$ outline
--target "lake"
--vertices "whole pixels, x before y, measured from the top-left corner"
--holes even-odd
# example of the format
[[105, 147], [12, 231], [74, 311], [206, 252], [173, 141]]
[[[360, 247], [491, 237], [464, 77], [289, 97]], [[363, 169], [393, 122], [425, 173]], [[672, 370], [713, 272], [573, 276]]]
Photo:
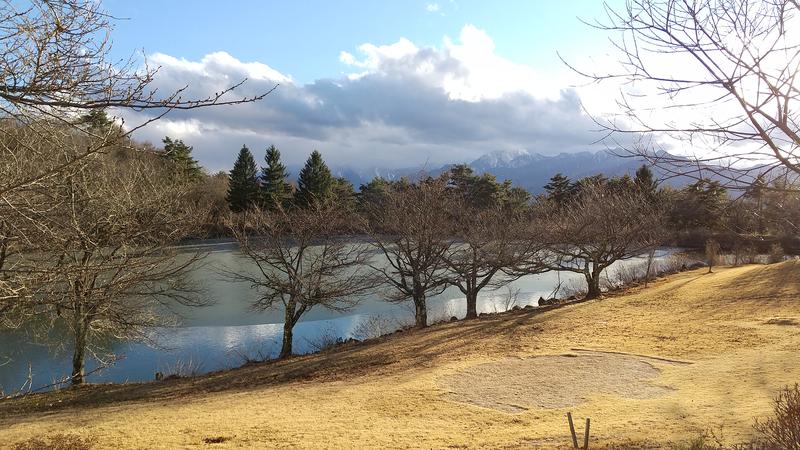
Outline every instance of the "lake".
[[[282, 333], [282, 311], [278, 309], [262, 312], [251, 311], [248, 307], [257, 294], [248, 284], [227, 280], [219, 269], [246, 270], [251, 267], [231, 242], [213, 242], [199, 246], [209, 253], [204, 264], [192, 273], [192, 277], [205, 288], [207, 296], [215, 301], [213, 305], [201, 308], [181, 308], [182, 321], [180, 327], [153, 330], [151, 345], [120, 341], [107, 343], [120, 358], [111, 367], [89, 374], [87, 382], [128, 382], [153, 380], [155, 372], [170, 373], [188, 367], [199, 372], [207, 372], [242, 365], [246, 358], [256, 359], [273, 358], [279, 353]], [[399, 304], [386, 302], [380, 294], [374, 294], [347, 313], [338, 313], [317, 307], [308, 312], [295, 328], [294, 353], [306, 353], [317, 350], [321, 342], [332, 339], [363, 338], [367, 329], [373, 333], [378, 325], [385, 334], [413, 322], [413, 309], [410, 302]], [[67, 346], [59, 351], [54, 351], [43, 345], [30, 344], [21, 332], [0, 332], [0, 389], [7, 394], [18, 390], [32, 374], [33, 389], [46, 386], [69, 375], [71, 368], [71, 348]], [[484, 290], [478, 300], [478, 312], [492, 313], [507, 310], [511, 292], [516, 296], [516, 306], [537, 305], [539, 297], [549, 297], [556, 286], [581, 286], [585, 285], [582, 274], [550, 272], [545, 274], [525, 276], [496, 291]], [[466, 314], [465, 297], [455, 288], [449, 288], [439, 295], [429, 298], [429, 323], [454, 317], [463, 318]], [[643, 257], [619, 263], [608, 270], [612, 279], [614, 270], [624, 265], [642, 263]], [[87, 361], [87, 374], [97, 368], [97, 361]], [[663, 260], [672, 250], [660, 250], [656, 257]]]

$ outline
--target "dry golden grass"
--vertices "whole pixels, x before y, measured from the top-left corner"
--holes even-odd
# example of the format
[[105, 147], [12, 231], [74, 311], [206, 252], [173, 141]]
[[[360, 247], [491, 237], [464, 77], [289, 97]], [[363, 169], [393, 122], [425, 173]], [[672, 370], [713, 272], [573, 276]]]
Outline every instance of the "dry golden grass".
[[[473, 448], [564, 447], [568, 442], [565, 414], [569, 409], [576, 418], [592, 417], [592, 445], [643, 440], [659, 443], [682, 441], [710, 427], [721, 428], [727, 441], [738, 441], [751, 435], [753, 418], [770, 414], [772, 397], [780, 387], [800, 380], [800, 363], [796, 355], [800, 340], [800, 263], [789, 262], [778, 265], [718, 269], [711, 275], [701, 270], [679, 274], [620, 296], [568, 306], [541, 313], [526, 310], [438, 326], [419, 332], [399, 333], [371, 344], [349, 345], [320, 354], [242, 368], [191, 379], [118, 386], [94, 386], [0, 402], [0, 447], [50, 432], [92, 436], [101, 448], [254, 448], [277, 447], [333, 448]], [[563, 408], [542, 408], [529, 401], [526, 411], [506, 412], [469, 403], [446, 391], [444, 380], [474, 370], [477, 365], [538, 356], [578, 353], [577, 349], [618, 352], [691, 362], [679, 364], [645, 358], [659, 372], [643, 380], [660, 394], [627, 397], [614, 390], [588, 391], [579, 404]], [[524, 377], [525, 365], [504, 364], [504, 368], [510, 379]]]

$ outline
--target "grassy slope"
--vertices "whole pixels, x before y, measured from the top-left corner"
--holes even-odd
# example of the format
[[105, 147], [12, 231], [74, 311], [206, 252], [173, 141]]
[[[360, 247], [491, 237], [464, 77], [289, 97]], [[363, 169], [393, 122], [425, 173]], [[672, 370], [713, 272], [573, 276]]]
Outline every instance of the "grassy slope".
[[722, 428], [726, 439], [735, 440], [749, 436], [753, 417], [769, 414], [771, 397], [780, 386], [800, 380], [800, 363], [795, 352], [800, 346], [800, 326], [766, 324], [770, 318], [794, 318], [800, 324], [800, 263], [791, 262], [778, 265], [719, 269], [712, 275], [701, 270], [680, 274], [619, 296], [538, 313], [527, 310], [438, 326], [421, 332], [399, 333], [369, 345], [354, 345], [278, 363], [260, 364], [193, 379], [122, 386], [98, 386], [0, 402], [0, 446], [40, 434], [67, 432], [96, 436], [101, 447], [166, 448], [204, 447], [205, 437], [225, 436], [231, 439], [216, 447], [302, 447], [325, 448], [378, 447], [517, 447], [532, 444], [546, 446], [565, 444], [565, 409], [533, 409], [515, 415], [445, 399], [437, 380], [462, 368], [510, 357], [564, 353], [576, 348], [626, 352], [694, 362], [690, 365], [665, 365], [655, 383], [673, 388], [673, 394], [646, 400], [625, 399], [609, 395], [592, 395], [585, 404], [569, 408], [577, 418], [592, 417], [593, 443], [645, 439], [661, 442], [682, 440], [710, 426]]

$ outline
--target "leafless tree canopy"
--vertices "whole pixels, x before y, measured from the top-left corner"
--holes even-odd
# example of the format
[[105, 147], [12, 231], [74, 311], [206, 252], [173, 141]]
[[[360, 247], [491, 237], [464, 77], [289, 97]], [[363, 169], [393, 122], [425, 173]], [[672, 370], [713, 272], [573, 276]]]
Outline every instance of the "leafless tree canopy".
[[[40, 288], [35, 275], [17, 268], [26, 255], [53, 250], [60, 251], [58, 247], [47, 249], [44, 245], [58, 245], [43, 237], [53, 237], [64, 224], [38, 219], [71, 210], [74, 199], [64, 194], [77, 182], [83, 182], [86, 168], [108, 161], [103, 154], [122, 147], [138, 150], [129, 138], [131, 133], [174, 109], [187, 109], [260, 100], [270, 92], [244, 98], [235, 96], [235, 90], [245, 79], [207, 98], [194, 99], [182, 97], [185, 88], [174, 92], [158, 92], [151, 86], [158, 68], [141, 67], [136, 60], [116, 61], [110, 57], [111, 42], [110, 37], [114, 19], [103, 11], [100, 2], [92, 0], [0, 0], [0, 301], [0, 320], [9, 320], [11, 307], [24, 308]], [[111, 112], [122, 109], [155, 110], [155, 116], [144, 123], [123, 126], [105, 119], [103, 111], [110, 108]], [[82, 238], [102, 242], [103, 238], [89, 234], [105, 230], [82, 230]]]
[[546, 242], [551, 255], [547, 264], [554, 270], [563, 270], [584, 274], [588, 287], [587, 298], [600, 296], [600, 278], [603, 271], [615, 262], [640, 255], [661, 244], [664, 238], [664, 210], [659, 204], [651, 202], [646, 196], [636, 191], [610, 189], [606, 184], [588, 184], [583, 186], [577, 198], [565, 205], [544, 201], [538, 205], [535, 232], [541, 234]]
[[66, 177], [57, 189], [49, 189], [46, 193], [53, 201], [50, 209], [25, 212], [31, 214], [16, 221], [35, 231], [36, 241], [12, 255], [4, 272], [8, 277], [20, 276], [29, 291], [25, 300], [10, 298], [0, 304], [14, 314], [4, 314], [5, 324], [33, 316], [48, 329], [52, 326], [66, 326], [72, 338], [73, 358], [72, 384], [83, 383], [86, 352], [102, 361], [101, 355], [95, 352], [98, 344], [109, 338], [144, 339], [146, 328], [172, 323], [169, 305], [180, 304], [196, 306], [204, 302], [197, 289], [187, 282], [186, 275], [201, 255], [180, 253], [168, 247], [194, 231], [195, 225], [205, 212], [197, 209], [188, 201], [189, 187], [171, 181], [161, 161], [150, 155], [120, 149], [93, 159]]
[[[800, 66], [800, 7], [795, 0], [629, 0], [622, 11], [607, 6], [607, 19], [593, 24], [598, 28], [611, 32], [623, 69], [617, 73], [598, 73], [576, 70], [598, 82], [617, 79], [624, 83], [619, 102], [622, 113], [612, 117], [598, 117], [597, 121], [607, 130], [615, 146], [620, 146], [614, 136], [621, 133], [641, 134], [643, 138], [639, 145], [626, 149], [635, 155], [645, 157], [669, 173], [700, 178], [712, 175], [726, 180], [729, 188], [743, 188], [760, 175], [773, 179], [789, 174], [793, 181], [800, 172], [798, 123], [798, 70]], [[666, 154], [659, 149], [660, 135], [682, 140], [696, 149], [696, 153], [688, 158]]]
[[385, 256], [385, 262], [376, 263], [372, 266], [383, 278], [391, 291], [390, 300], [400, 302], [410, 300], [414, 302], [416, 327], [427, 327], [427, 296], [441, 293], [448, 285], [445, 256], [452, 244], [448, 231], [450, 209], [446, 193], [446, 179], [428, 179], [415, 184], [389, 192], [381, 201], [373, 204], [369, 213], [373, 246]]
[[[19, 176], [9, 179], [5, 170], [0, 173], [0, 198], [11, 190], [40, 182], [57, 173], [62, 173], [94, 154], [119, 143], [119, 139], [107, 130], [81, 127], [83, 118], [88, 112], [112, 108], [141, 110], [152, 109], [158, 113], [144, 123], [128, 125], [125, 130], [126, 135], [176, 109], [190, 109], [218, 105], [226, 105], [257, 101], [270, 93], [265, 92], [253, 97], [235, 97], [235, 89], [247, 80], [242, 80], [226, 89], [206, 98], [188, 99], [181, 96], [186, 87], [174, 92], [159, 92], [151, 86], [158, 69], [146, 66], [141, 69], [135, 59], [114, 62], [110, 55], [113, 19], [102, 10], [100, 2], [89, 0], [33, 0], [22, 2], [3, 0], [0, 8], [0, 119], [13, 121], [14, 125], [29, 128], [36, 136], [46, 136], [57, 143], [64, 126], [80, 128], [95, 138], [81, 151], [71, 155], [58, 155], [59, 146], [49, 148], [51, 163], [32, 172], [15, 171]], [[7, 162], [16, 156], [8, 149], [0, 149], [0, 157]], [[7, 163], [1, 169], [16, 169]], [[23, 147], [30, 145], [20, 141]]]
[[544, 272], [548, 268], [536, 262], [542, 257], [545, 243], [536, 236], [525, 233], [529, 218], [525, 211], [512, 210], [499, 206], [483, 209], [470, 207], [468, 203], [454, 199], [451, 206], [453, 212], [452, 229], [455, 241], [444, 257], [450, 278], [449, 283], [457, 287], [467, 298], [467, 318], [477, 317], [477, 296], [483, 288], [497, 289], [527, 274]]
[[370, 292], [376, 284], [376, 278], [367, 266], [373, 252], [369, 246], [344, 237], [360, 228], [347, 211], [329, 202], [325, 204], [315, 203], [305, 209], [284, 210], [280, 208], [274, 211], [251, 209], [231, 218], [230, 228], [244, 255], [255, 264], [257, 270], [253, 273], [228, 272], [233, 279], [246, 282], [258, 290], [260, 297], [252, 304], [255, 309], [262, 310], [278, 306], [283, 308], [285, 315], [283, 340], [280, 358], [292, 355], [292, 330], [303, 315], [316, 306], [336, 311], [344, 311], [354, 307], [362, 296]]
[[0, 73], [2, 77], [0, 88], [0, 109], [11, 117], [31, 117], [33, 110], [44, 117], [62, 120], [64, 108], [83, 110], [116, 107], [140, 109], [187, 109], [213, 105], [231, 104], [261, 99], [269, 93], [263, 93], [251, 98], [228, 98], [245, 80], [209, 97], [201, 99], [184, 99], [181, 94], [185, 88], [176, 92], [160, 93], [150, 87], [158, 68], [136, 67], [136, 60], [116, 61], [110, 59], [112, 17], [103, 11], [100, 2], [79, 0], [31, 0], [23, 2], [4, 0], [0, 6]]

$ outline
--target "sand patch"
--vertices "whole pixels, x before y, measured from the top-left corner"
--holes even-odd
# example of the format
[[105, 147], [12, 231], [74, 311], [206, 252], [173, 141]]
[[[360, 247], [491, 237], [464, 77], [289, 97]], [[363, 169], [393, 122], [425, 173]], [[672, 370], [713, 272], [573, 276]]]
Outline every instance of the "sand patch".
[[439, 379], [439, 386], [448, 393], [443, 396], [450, 400], [469, 403], [512, 413], [517, 413], [534, 408], [563, 408], [578, 405], [587, 401], [589, 396], [597, 394], [608, 394], [631, 399], [646, 399], [667, 395], [672, 389], [651, 383], [659, 376], [660, 370], [652, 364], [687, 364], [642, 356], [588, 351], [578, 351], [572, 354], [539, 356], [527, 358], [511, 358], [493, 363], [481, 364]]

